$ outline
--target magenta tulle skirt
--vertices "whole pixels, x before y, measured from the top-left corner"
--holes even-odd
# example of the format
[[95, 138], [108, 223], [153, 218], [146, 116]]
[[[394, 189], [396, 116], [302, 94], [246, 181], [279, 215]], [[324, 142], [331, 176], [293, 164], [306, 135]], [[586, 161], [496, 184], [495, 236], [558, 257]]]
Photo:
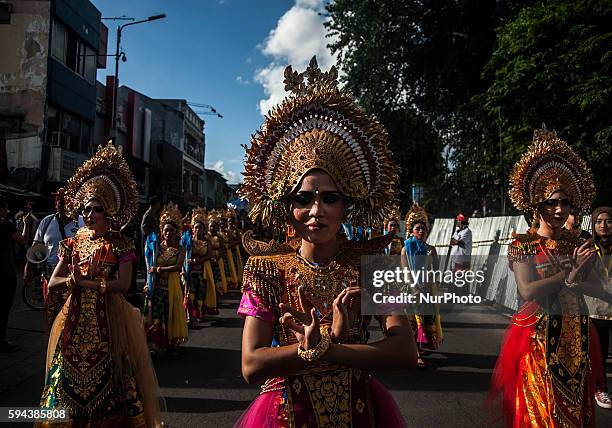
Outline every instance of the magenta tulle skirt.
[[[253, 402], [236, 423], [233, 428], [271, 428], [279, 426], [283, 421], [277, 419], [281, 417], [282, 405], [282, 391], [271, 391], [262, 394], [256, 399]], [[406, 427], [406, 423], [392, 394], [378, 381], [374, 378], [370, 376], [371, 397], [377, 426], [387, 428]]]

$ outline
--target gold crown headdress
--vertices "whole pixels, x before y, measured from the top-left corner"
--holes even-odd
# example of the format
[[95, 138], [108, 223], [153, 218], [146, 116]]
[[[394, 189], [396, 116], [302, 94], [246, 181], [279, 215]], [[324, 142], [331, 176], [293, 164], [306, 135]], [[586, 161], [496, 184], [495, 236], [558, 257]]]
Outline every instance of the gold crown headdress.
[[207, 217], [208, 217], [206, 208], [198, 207], [192, 210], [191, 220], [191, 224], [193, 227], [196, 223], [200, 223], [204, 225], [207, 223]]
[[358, 106], [353, 96], [338, 88], [337, 71], [334, 66], [327, 72], [321, 72], [314, 57], [304, 73], [294, 72], [290, 66], [285, 69], [285, 89], [291, 93], [267, 115], [264, 124], [251, 138], [251, 146], [246, 153], [244, 181], [238, 193], [247, 199], [252, 208], [249, 215], [255, 223], [259, 218], [266, 224], [280, 225], [288, 221], [287, 197], [296, 187], [307, 172], [313, 169], [321, 169], [330, 175], [339, 189], [347, 198], [348, 219], [355, 225], [366, 226], [379, 222], [387, 216], [392, 206], [394, 189], [397, 185], [397, 167], [387, 146], [387, 135], [383, 126]]
[[222, 216], [222, 213], [218, 211], [214, 210], [212, 211], [211, 211], [207, 217], [208, 223], [214, 222], [218, 224], [219, 224]]
[[570, 148], [566, 142], [558, 138], [555, 132], [550, 132], [545, 129], [541, 129], [534, 132], [533, 142], [527, 151], [516, 164], [510, 176], [510, 186], [509, 195], [512, 202], [517, 209], [527, 212], [535, 210], [538, 205], [557, 191], [563, 191], [569, 196], [577, 214], [588, 212], [595, 194], [595, 188], [591, 171], [583, 160]]
[[107, 214], [115, 220], [119, 226], [128, 223], [136, 213], [138, 194], [136, 183], [127, 163], [121, 153], [121, 148], [115, 148], [110, 140], [106, 145], [100, 145], [94, 155], [77, 169], [66, 185], [64, 198], [67, 213], [71, 216], [75, 215], [79, 208], [91, 200], [96, 199], [102, 206]]
[[394, 205], [389, 211], [389, 213], [385, 219], [383, 223], [383, 227], [386, 231], [388, 224], [392, 221], [396, 221], [398, 225], [399, 228], [400, 225], [400, 221], [401, 215], [397, 205]]
[[176, 204], [168, 203], [163, 209], [160, 216], [160, 230], [163, 230], [164, 225], [170, 223], [174, 224], [180, 232], [183, 226], [183, 217]]
[[424, 207], [420, 206], [417, 202], [414, 202], [412, 206], [408, 212], [405, 219], [406, 227], [406, 234], [409, 235], [412, 231], [412, 227], [417, 223], [421, 222], [425, 224], [428, 230], [430, 229], [429, 218], [428, 214]]

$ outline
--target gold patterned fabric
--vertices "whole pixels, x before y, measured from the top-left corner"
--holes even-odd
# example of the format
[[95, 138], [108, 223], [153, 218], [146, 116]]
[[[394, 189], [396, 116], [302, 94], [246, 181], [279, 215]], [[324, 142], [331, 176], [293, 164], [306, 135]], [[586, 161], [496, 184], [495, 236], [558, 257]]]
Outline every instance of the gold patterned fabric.
[[[565, 287], [558, 292], [548, 296], [540, 301], [528, 301], [513, 319], [513, 324], [508, 331], [498, 361], [491, 391], [503, 391], [507, 422], [515, 427], [585, 427], [594, 426], [593, 394], [595, 382], [591, 367], [592, 356], [590, 346], [591, 328], [583, 296]], [[536, 280], [547, 278], [559, 272], [558, 256], [572, 254], [577, 244], [577, 237], [570, 232], [564, 232], [559, 240], [546, 239], [533, 233], [515, 235], [515, 241], [510, 245], [509, 252], [511, 263], [529, 263], [533, 268]]]
[[368, 226], [382, 222], [394, 207], [394, 191], [398, 184], [397, 167], [387, 147], [387, 135], [383, 126], [359, 107], [351, 95], [338, 87], [337, 71], [334, 66], [327, 72], [321, 72], [314, 57], [307, 69], [302, 73], [294, 72], [290, 65], [285, 71], [285, 89], [291, 93], [266, 116], [265, 123], [253, 136], [245, 160], [244, 182], [239, 191], [249, 202], [251, 207], [250, 216], [255, 223], [259, 219], [265, 224], [284, 225], [288, 219], [287, 198], [308, 171], [315, 169], [323, 170], [331, 176], [342, 194], [349, 198], [348, 219], [355, 225]]
[[[259, 247], [258, 256], [251, 256], [244, 268], [243, 296], [238, 313], [243, 316], [252, 316], [274, 324], [273, 347], [295, 344], [296, 340], [292, 331], [279, 324], [279, 303], [284, 303], [300, 310], [298, 287], [304, 286], [306, 296], [316, 309], [322, 325], [332, 326], [332, 301], [346, 287], [359, 285], [359, 270], [360, 256], [365, 252], [379, 252], [389, 242], [390, 236], [375, 240], [377, 249], [351, 248], [355, 244], [346, 241], [341, 251], [332, 262], [325, 266], [317, 266], [301, 257], [290, 245], [278, 246], [272, 242], [256, 244], [248, 242], [248, 248]], [[311, 427], [339, 426], [364, 427], [376, 426], [376, 417], [371, 397], [370, 374], [365, 371], [329, 363], [317, 363], [291, 376], [267, 380], [262, 392], [282, 391], [284, 398], [276, 419], [280, 426]], [[372, 318], [368, 316], [358, 316], [351, 327], [349, 335], [342, 343], [367, 343], [369, 335], [368, 328]], [[264, 248], [277, 250], [265, 254]]]
[[[160, 425], [156, 378], [151, 366], [141, 325], [141, 315], [121, 296], [114, 293], [102, 295], [97, 290], [77, 287], [73, 289], [55, 322], [50, 335], [47, 360], [47, 373], [40, 404], [44, 409], [67, 408], [71, 420], [62, 426], [115, 426], [140, 427]], [[109, 282], [118, 278], [119, 265], [133, 260], [133, 243], [124, 239], [117, 231], [93, 240], [90, 229], [82, 228], [74, 237], [61, 242], [59, 254], [63, 261], [71, 260], [73, 255], [86, 262], [80, 266], [83, 275], [92, 279], [104, 278]], [[44, 423], [38, 426], [48, 426]]]

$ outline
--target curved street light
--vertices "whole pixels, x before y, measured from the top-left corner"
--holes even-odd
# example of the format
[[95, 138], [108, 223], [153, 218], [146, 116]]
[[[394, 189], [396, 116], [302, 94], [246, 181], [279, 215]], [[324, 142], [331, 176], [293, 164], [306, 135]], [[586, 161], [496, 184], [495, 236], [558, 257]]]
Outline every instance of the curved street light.
[[[125, 54], [120, 49], [120, 44], [122, 31], [125, 27], [138, 24], [166, 18], [166, 14], [160, 14], [151, 16], [146, 19], [127, 23], [117, 27], [117, 34], [115, 60], [115, 72], [113, 92], [112, 121], [112, 125], [111, 130], [112, 134], [111, 136], [116, 142], [117, 112], [118, 81], [119, 61], [121, 57], [125, 62]], [[120, 19], [125, 20], [134, 19], [132, 18], [121, 17]]]

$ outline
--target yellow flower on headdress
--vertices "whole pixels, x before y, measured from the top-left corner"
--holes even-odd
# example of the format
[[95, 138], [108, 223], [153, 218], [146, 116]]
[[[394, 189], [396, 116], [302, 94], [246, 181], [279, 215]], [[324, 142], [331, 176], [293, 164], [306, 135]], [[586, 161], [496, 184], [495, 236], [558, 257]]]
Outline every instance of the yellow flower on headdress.
[[592, 174], [586, 163], [570, 148], [566, 142], [558, 138], [556, 133], [541, 129], [534, 132], [533, 142], [527, 151], [516, 164], [510, 176], [510, 186], [509, 195], [512, 202], [517, 209], [527, 212], [534, 210], [542, 202], [558, 191], [562, 191], [570, 197], [577, 214], [588, 212], [595, 194], [595, 189]]
[[413, 226], [417, 223], [421, 222], [425, 224], [428, 230], [430, 229], [429, 218], [426, 209], [416, 202], [414, 202], [412, 206], [408, 212], [405, 219], [406, 227], [406, 234], [409, 235], [411, 234]]
[[264, 224], [284, 224], [288, 221], [287, 197], [296, 187], [307, 172], [314, 169], [321, 169], [331, 176], [341, 192], [348, 198], [348, 218], [354, 225], [367, 226], [381, 222], [387, 216], [393, 205], [394, 199], [393, 194], [398, 182], [397, 167], [387, 146], [387, 134], [383, 126], [358, 106], [353, 96], [338, 88], [337, 71], [334, 66], [327, 72], [321, 72], [314, 57], [304, 73], [296, 73], [290, 66], [285, 69], [285, 89], [291, 93], [268, 114], [260, 130], [252, 136], [251, 145], [246, 154], [244, 182], [239, 191], [249, 202], [251, 207], [250, 216], [255, 223], [260, 218]]
[[96, 199], [102, 206], [107, 214], [113, 218], [120, 225], [127, 224], [137, 211], [138, 192], [136, 183], [127, 163], [121, 153], [121, 148], [115, 148], [110, 140], [106, 145], [100, 145], [95, 155], [78, 168], [65, 187], [64, 201], [67, 213], [72, 216], [76, 215], [77, 210], [91, 200]]
[[160, 217], [160, 230], [163, 230], [164, 226], [169, 223], [173, 224], [177, 228], [180, 234], [183, 226], [183, 217], [180, 211], [176, 205], [170, 203], [165, 206], [162, 211]]

